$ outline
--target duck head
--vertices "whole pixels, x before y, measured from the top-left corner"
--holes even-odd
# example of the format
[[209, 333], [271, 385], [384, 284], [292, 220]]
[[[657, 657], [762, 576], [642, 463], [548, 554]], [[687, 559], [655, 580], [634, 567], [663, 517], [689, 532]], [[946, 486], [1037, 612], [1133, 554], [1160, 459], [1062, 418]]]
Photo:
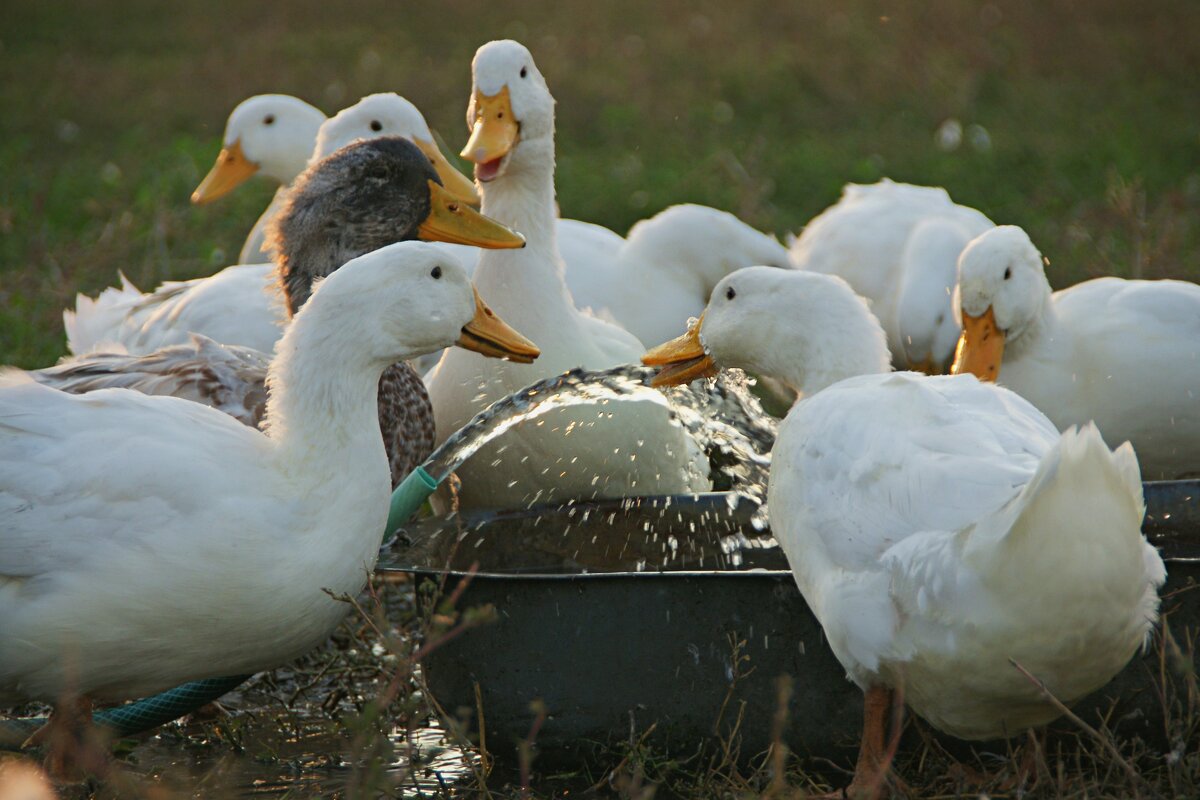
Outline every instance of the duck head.
[[190, 197], [194, 204], [205, 204], [223, 197], [254, 175], [261, 174], [284, 184], [290, 183], [304, 168], [320, 127], [326, 118], [321, 111], [299, 99], [288, 95], [256, 95], [240, 103], [228, 117], [222, 148], [212, 168]]
[[438, 248], [417, 242], [400, 242], [352, 259], [329, 278], [319, 282], [313, 294], [313, 313], [334, 316], [341, 322], [337, 336], [355, 340], [351, 352], [359, 354], [381, 370], [387, 365], [456, 345], [488, 356], [530, 363], [539, 355], [538, 347], [497, 317], [478, 294], [458, 260]]
[[393, 136], [399, 136], [410, 140], [427, 156], [446, 190], [459, 199], [474, 205], [479, 205], [479, 198], [473, 182], [452, 166], [435, 143], [433, 134], [421, 112], [408, 100], [394, 93], [380, 93], [367, 96], [355, 104], [344, 109], [321, 125], [310, 162], [319, 161], [344, 146], [359, 140]]
[[460, 155], [475, 163], [475, 178], [481, 183], [487, 183], [503, 175], [514, 174], [553, 163], [554, 143], [554, 100], [528, 49], [513, 40], [500, 40], [487, 43], [477, 51], [472, 65], [473, 87], [467, 111], [467, 123], [472, 135]]
[[308, 299], [314, 279], [330, 274], [352, 258], [396, 242], [415, 239], [471, 245], [487, 248], [517, 248], [525, 245], [522, 235], [474, 210], [445, 190], [428, 158], [412, 142], [400, 137], [384, 137], [353, 143], [312, 165], [296, 181], [284, 207], [268, 227], [267, 242], [278, 262], [281, 284], [292, 314]]
[[644, 353], [643, 364], [662, 368], [652, 385], [670, 386], [715, 374], [720, 368], [735, 367], [782, 380], [802, 395], [818, 391], [831, 383], [854, 375], [888, 371], [889, 359], [885, 335], [864, 301], [841, 278], [823, 274], [756, 266], [738, 270], [719, 282], [704, 312], [682, 336]]
[[1023, 229], [1012, 225], [996, 227], [981, 234], [964, 249], [958, 262], [959, 276], [954, 305], [961, 318], [962, 332], [951, 373], [956, 374], [967, 372], [984, 381], [995, 381], [999, 376], [1006, 346], [1020, 341], [1020, 337], [1041, 315], [1050, 297], [1050, 288], [1045, 275], [1042, 256]]

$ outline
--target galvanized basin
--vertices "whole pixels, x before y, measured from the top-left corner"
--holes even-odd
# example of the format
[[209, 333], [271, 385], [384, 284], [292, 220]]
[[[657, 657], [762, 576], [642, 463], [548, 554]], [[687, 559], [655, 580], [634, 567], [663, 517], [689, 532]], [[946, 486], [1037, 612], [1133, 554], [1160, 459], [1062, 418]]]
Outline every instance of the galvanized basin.
[[[782, 737], [797, 753], [844, 759], [853, 753], [861, 723], [861, 696], [825, 645], [822, 631], [800, 596], [779, 550], [752, 550], [741, 569], [719, 569], [729, 559], [716, 556], [721, 538], [737, 531], [760, 537], [749, 525], [753, 507], [744, 501], [731, 515], [725, 493], [604, 502], [420, 523], [405, 530], [379, 567], [424, 576], [463, 574], [473, 561], [479, 565], [459, 606], [495, 605], [500, 621], [474, 630], [433, 652], [423, 664], [430, 688], [445, 709], [475, 716], [477, 685], [491, 753], [510, 759], [535, 720], [530, 703], [540, 699], [548, 714], [536, 737], [540, 765], [577, 764], [599, 746], [639, 736], [653, 725], [652, 741], [677, 753], [691, 753], [701, 738], [738, 732], [743, 759], [766, 749], [779, 705], [778, 678], [787, 674], [794, 684]], [[1200, 493], [1200, 481], [1146, 483], [1148, 511], [1144, 530], [1168, 560], [1169, 579], [1162, 604], [1174, 632], [1200, 624]], [[1165, 747], [1162, 705], [1153, 684], [1161, 665], [1154, 647], [1103, 689], [1075, 706], [1077, 713], [1095, 723], [1102, 713], [1119, 731]], [[641, 531], [644, 520], [662, 517], [677, 539], [673, 559], [661, 566], [662, 536], [652, 541]], [[466, 533], [451, 558], [451, 542]], [[656, 571], [634, 571], [640, 563]]]

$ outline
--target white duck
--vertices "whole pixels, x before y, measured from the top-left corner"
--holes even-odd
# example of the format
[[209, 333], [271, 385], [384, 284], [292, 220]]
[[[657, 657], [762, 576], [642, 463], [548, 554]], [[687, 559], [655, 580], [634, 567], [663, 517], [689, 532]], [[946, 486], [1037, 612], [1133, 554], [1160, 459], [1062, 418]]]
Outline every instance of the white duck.
[[[492, 300], [497, 310], [538, 340], [542, 353], [535, 366], [505, 365], [498, 369], [477, 358], [461, 358], [451, 349], [426, 378], [440, 440], [456, 430], [483, 407], [536, 381], [576, 367], [599, 369], [636, 361], [642, 351], [636, 338], [618, 327], [578, 312], [564, 283], [555, 234], [554, 177], [554, 101], [528, 50], [515, 41], [494, 41], [478, 49], [473, 64], [473, 91], [466, 118], [474, 131], [462, 155], [474, 161], [485, 214], [520, 229], [528, 241], [524, 249], [503, 254], [483, 252], [474, 274], [476, 283]], [[505, 507], [581, 497], [682, 492], [709, 488], [707, 463], [700, 449], [671, 419], [665, 404], [654, 399], [564, 408], [533, 423], [520, 425], [469, 460], [457, 473], [463, 478], [463, 506]]]
[[976, 238], [962, 254], [956, 306], [962, 311], [964, 334], [955, 368], [999, 383], [1026, 398], [1046, 414], [1060, 430], [1092, 419], [1109, 441], [1131, 441], [1138, 454], [1143, 475], [1150, 479], [1172, 479], [1200, 471], [1200, 285], [1178, 280], [1126, 280], [1112, 277], [1090, 280], [1051, 294], [1042, 256], [1021, 228], [1002, 225]]
[[566, 269], [565, 279], [576, 306], [614, 320], [646, 345], [665, 340], [703, 310], [716, 283], [728, 273], [746, 266], [761, 265], [790, 268], [788, 252], [774, 237], [759, 232], [730, 213], [702, 205], [686, 204], [673, 206], [633, 226], [624, 240], [617, 237], [615, 250], [608, 246], [612, 240], [576, 237], [561, 242]]
[[0, 375], [0, 642], [0, 708], [33, 699], [118, 701], [158, 692], [185, 681], [259, 671], [297, 657], [326, 639], [348, 609], [328, 594], [357, 594], [375, 563], [388, 512], [390, 481], [376, 414], [376, 389], [381, 373], [394, 362], [454, 344], [500, 354], [530, 345], [483, 306], [461, 266], [424, 244], [399, 243], [355, 259], [324, 280], [287, 330], [270, 367], [271, 394], [264, 433], [200, 404], [117, 389], [74, 396], [42, 386], [15, 369]]
[[438, 147], [426, 120], [414, 104], [396, 93], [378, 93], [363, 97], [359, 102], [342, 110], [319, 128], [309, 160], [310, 164], [324, 159], [339, 149], [356, 141], [389, 136], [400, 136], [414, 143], [429, 159], [447, 192], [468, 203], [478, 206], [479, 198], [473, 182], [452, 166]]
[[958, 255], [971, 239], [994, 224], [975, 209], [955, 204], [944, 189], [895, 183], [886, 179], [874, 185], [846, 185], [841, 199], [809, 222], [791, 245], [792, 260], [798, 268], [842, 276], [857, 292], [869, 300], [886, 333], [895, 366], [942, 373], [950, 364], [959, 332], [951, 301]]
[[257, 263], [269, 260], [264, 241], [266, 224], [281, 206], [290, 183], [302, 172], [313, 149], [319, 128], [326, 119], [324, 112], [295, 97], [281, 93], [251, 96], [236, 106], [227, 120], [222, 147], [213, 166], [191, 197], [193, 203], [206, 204], [225, 196], [252, 176], [261, 175], [280, 184], [280, 188], [249, 234], [239, 256], [239, 263]]
[[[269, 353], [287, 319], [286, 309], [274, 289], [276, 265], [244, 262], [205, 278], [166, 282], [152, 292], [142, 293], [122, 276], [122, 287], [105, 290], [96, 300], [78, 294], [75, 309], [63, 311], [69, 350], [76, 355], [116, 344], [132, 354], [145, 354], [166, 346], [188, 343], [195, 332], [224, 344], [239, 345]], [[427, 125], [413, 106], [397, 95], [373, 95], [326, 121], [314, 147], [314, 163], [359, 139], [399, 136], [413, 142], [428, 158]], [[413, 201], [427, 211], [419, 231], [405, 232], [396, 237], [418, 236], [425, 240], [496, 247], [492, 238], [473, 229], [481, 219], [476, 213], [462, 205], [462, 192], [470, 192], [469, 202], [474, 198], [473, 186], [442, 159], [432, 167], [443, 186], [420, 184], [414, 190], [429, 197], [428, 201]]]
[[[256, 275], [259, 283], [277, 282], [284, 300], [277, 319], [264, 311], [253, 313], [255, 299], [267, 309], [268, 294], [247, 289], [224, 297], [225, 305], [251, 310], [232, 320], [220, 300], [232, 281], [204, 280], [182, 285], [188, 288], [144, 323], [141, 330], [155, 330], [156, 321], [166, 319], [169, 330], [203, 331], [190, 333], [188, 342], [167, 345], [140, 356], [124, 352], [88, 353], [56, 367], [34, 373], [38, 381], [72, 393], [111, 387], [133, 388], [146, 393], [184, 397], [225, 409], [249, 425], [260, 422], [266, 397], [265, 360], [289, 317], [304, 304], [315, 282], [355, 257], [403, 239], [473, 230], [498, 245], [520, 246], [521, 237], [465, 207], [441, 222], [435, 208], [436, 173], [424, 154], [412, 143], [397, 136], [352, 143], [313, 165], [295, 181], [285, 204], [271, 224], [271, 238], [279, 265], [232, 267], [224, 275]], [[397, 483], [430, 454], [434, 443], [434, 414], [420, 378], [407, 363], [385, 371], [379, 393], [380, 423]], [[259, 350], [217, 343], [211, 337], [226, 339], [244, 334], [250, 322], [268, 317]]]
[[732, 365], [775, 377], [793, 386], [801, 397], [782, 424], [773, 453], [768, 499], [772, 532], [784, 549], [801, 591], [850, 677], [867, 693], [863, 743], [853, 789], [878, 788], [889, 689], [902, 688], [904, 702], [933, 725], [960, 738], [989, 740], [1046, 723], [1060, 714], [1009, 662], [1012, 658], [1043, 680], [1057, 697], [1068, 703], [1106, 684], [1141, 646], [1158, 613], [1156, 589], [1166, 578], [1162, 560], [1139, 532], [1144, 508], [1137, 460], [1129, 443], [1110, 452], [1093, 425], [1059, 434], [1048, 419], [1018, 395], [969, 376], [925, 377], [915, 373], [890, 373], [883, 332], [863, 301], [837, 277], [750, 267], [722, 280], [699, 324], [681, 338], [646, 353], [646, 363], [666, 366], [658, 380], [670, 385]]

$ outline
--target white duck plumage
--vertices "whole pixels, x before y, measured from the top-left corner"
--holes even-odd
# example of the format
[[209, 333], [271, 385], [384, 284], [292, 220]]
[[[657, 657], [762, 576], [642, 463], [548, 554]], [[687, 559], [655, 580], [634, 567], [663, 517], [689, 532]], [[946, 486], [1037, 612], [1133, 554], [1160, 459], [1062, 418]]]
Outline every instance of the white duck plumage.
[[[287, 309], [277, 293], [275, 265], [256, 262], [233, 265], [211, 276], [184, 281], [167, 281], [151, 292], [142, 293], [121, 275], [122, 287], [106, 289], [96, 300], [78, 294], [75, 309], [63, 311], [70, 352], [77, 355], [116, 344], [132, 354], [145, 354], [163, 347], [188, 343], [195, 332], [221, 343], [248, 347], [269, 353], [288, 319]], [[364, 139], [400, 136], [413, 142], [430, 159], [445, 188], [456, 198], [474, 190], [469, 180], [452, 169], [433, 144], [431, 131], [419, 111], [409, 102], [396, 94], [377, 94], [366, 97], [317, 126], [291, 183], [308, 163], [314, 164], [345, 146]], [[448, 253], [473, 266], [475, 248], [438, 243]], [[281, 191], [270, 215], [270, 220], [282, 209], [288, 194]], [[241, 122], [244, 117], [236, 114], [230, 119]], [[274, 125], [284, 125], [282, 117]]]
[[[448, 350], [426, 379], [441, 440], [457, 429], [483, 407], [538, 380], [578, 366], [594, 370], [637, 361], [641, 343], [626, 330], [578, 312], [565, 285], [556, 240], [554, 193], [554, 101], [528, 50], [514, 41], [495, 41], [478, 49], [473, 64], [474, 87], [466, 118], [475, 131], [463, 155], [475, 160], [485, 214], [520, 229], [528, 243], [521, 251], [482, 253], [474, 275], [477, 286], [491, 297], [497, 311], [538, 341], [543, 353], [534, 366], [495, 365]], [[647, 400], [571, 407], [552, 412], [537, 423], [519, 426], [469, 460], [458, 472], [464, 483], [463, 505], [506, 507], [579, 497], [669, 493], [707, 488], [707, 463], [698, 446], [675, 424], [660, 397]]]
[[[1002, 225], [981, 235], [962, 253], [956, 309], [968, 317], [960, 367], [983, 377], [988, 373], [976, 366], [985, 360], [1000, 384], [1023, 396], [1046, 414], [1059, 429], [1093, 420], [1108, 441], [1131, 441], [1147, 479], [1170, 479], [1200, 473], [1200, 416], [1196, 412], [1200, 396], [1200, 285], [1178, 280], [1126, 280], [1112, 277], [1093, 279], [1052, 294], [1042, 256], [1021, 228]], [[986, 335], [990, 340], [980, 348], [980, 339]]]
[[863, 302], [838, 278], [816, 274], [753, 268], [734, 273], [719, 284], [697, 330], [647, 354], [647, 363], [670, 364], [661, 378], [712, 370], [712, 365], [736, 366], [773, 376], [793, 386], [802, 396], [781, 425], [772, 457], [768, 496], [771, 528], [788, 557], [799, 587], [849, 676], [863, 688], [904, 686], [904, 701], [938, 728], [969, 740], [1007, 736], [1054, 719], [1059, 713], [1008, 661], [1014, 658], [1046, 683], [1066, 703], [1099, 688], [1120, 670], [1142, 644], [1157, 615], [1157, 588], [1165, 578], [1162, 560], [1139, 532], [1144, 509], [1136, 455], [1127, 443], [1111, 452], [1092, 425], [1060, 434], [1045, 416], [1017, 394], [967, 376], [925, 377], [915, 373], [890, 373], [882, 330]]
[[442, 253], [417, 243], [400, 243], [357, 258], [323, 281], [284, 335], [270, 369], [271, 392], [265, 434], [201, 404], [116, 389], [72, 396], [40, 385], [14, 369], [0, 376], [0, 642], [0, 707], [32, 699], [58, 700], [66, 693], [113, 701], [154, 693], [187, 680], [261, 671], [298, 656], [325, 639], [348, 609], [327, 594], [359, 592], [374, 564], [388, 514], [388, 468], [377, 421], [376, 386], [384, 369], [399, 360], [453, 344], [478, 320], [476, 299], [466, 273]]
[[[350, 259], [403, 239], [425, 236], [433, 218], [442, 233], [453, 232], [452, 220], [480, 235], [490, 231], [511, 246], [522, 241], [518, 236], [464, 206], [446, 219], [437, 215], [438, 201], [457, 206], [458, 201], [441, 199], [434, 193], [436, 172], [418, 147], [399, 136], [352, 143], [314, 164], [295, 181], [286, 204], [272, 224], [278, 267], [278, 285], [286, 301], [283, 318], [303, 305], [315, 280], [332, 272]], [[182, 396], [227, 410], [248, 424], [258, 424], [265, 399], [265, 350], [222, 345], [200, 334], [190, 333], [188, 342], [162, 347], [145, 354], [87, 353], [57, 367], [37, 372], [38, 381], [66, 391], [83, 392], [108, 387], [133, 388], [148, 394]], [[380, 383], [379, 406], [380, 422], [395, 481], [399, 482], [430, 453], [434, 445], [433, 414], [422, 380], [406, 362], [386, 371]], [[226, 325], [229, 316], [221, 314], [220, 291], [225, 284], [217, 280], [196, 282], [192, 295], [206, 298], [205, 292], [214, 291], [217, 302], [200, 302], [196, 308], [213, 311], [213, 325]], [[230, 304], [244, 303], [258, 295], [247, 288], [224, 299]], [[247, 273], [251, 268], [224, 271], [226, 277]], [[199, 317], [193, 313], [185, 324], [196, 325]], [[274, 343], [264, 335], [268, 349]], [[265, 274], [253, 280], [266, 281]]]
[[874, 185], [847, 185], [840, 200], [809, 222], [790, 247], [792, 259], [798, 268], [838, 275], [848, 281], [852, 288], [871, 302], [871, 308], [885, 330], [896, 367], [943, 371], [950, 363], [959, 332], [951, 303], [958, 255], [971, 239], [994, 224], [975, 209], [955, 204], [944, 189], [895, 183], [886, 179]]
[[281, 185], [249, 234], [239, 254], [239, 263], [259, 263], [270, 259], [265, 244], [265, 226], [283, 205], [289, 185], [304, 169], [317, 137], [318, 130], [326, 118], [324, 113], [299, 98], [281, 94], [255, 95], [243, 101], [231, 112], [225, 127], [222, 149], [209, 173], [192, 195], [192, 202], [202, 204], [214, 201], [224, 196], [253, 175], [261, 175]]
[[577, 307], [613, 320], [647, 345], [668, 339], [691, 318], [702, 312], [716, 283], [731, 272], [754, 264], [790, 268], [788, 252], [774, 237], [761, 233], [728, 212], [701, 205], [683, 204], [670, 207], [649, 218], [635, 223], [624, 240], [616, 236], [575, 236], [559, 241], [566, 267], [565, 280]]

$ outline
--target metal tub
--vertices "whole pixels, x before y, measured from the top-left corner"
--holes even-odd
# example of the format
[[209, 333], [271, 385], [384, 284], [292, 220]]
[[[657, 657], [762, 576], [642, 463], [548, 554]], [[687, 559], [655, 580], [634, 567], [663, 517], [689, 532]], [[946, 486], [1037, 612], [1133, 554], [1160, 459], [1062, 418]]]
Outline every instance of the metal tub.
[[[540, 765], [577, 764], [601, 746], [638, 737], [654, 725], [650, 740], [677, 753], [692, 753], [700, 739], [736, 733], [743, 759], [766, 749], [780, 704], [779, 677], [791, 676], [792, 689], [782, 736], [800, 754], [846, 759], [852, 755], [861, 725], [861, 696], [825, 644], [822, 630], [802, 599], [778, 548], [743, 551], [746, 563], [733, 570], [721, 554], [720, 540], [740, 532], [762, 537], [749, 526], [753, 505], [744, 502], [731, 513], [727, 495], [714, 494], [601, 502], [421, 523], [404, 530], [379, 569], [435, 578], [465, 574], [472, 562], [478, 565], [459, 607], [494, 605], [499, 621], [473, 630], [432, 652], [423, 663], [428, 685], [444, 708], [475, 716], [477, 685], [491, 753], [511, 759], [534, 723], [533, 701], [541, 701], [547, 715], [536, 736]], [[1177, 638], [1200, 620], [1200, 510], [1200, 481], [1147, 482], [1145, 533], [1169, 561], [1163, 609]], [[1162, 703], [1154, 684], [1161, 667], [1158, 648], [1151, 648], [1104, 688], [1074, 707], [1083, 718], [1096, 724], [1102, 715], [1121, 732], [1166, 748]], [[646, 520], [660, 517], [670, 523], [674, 549], [641, 531]], [[657, 556], [672, 553], [665, 567]]]

